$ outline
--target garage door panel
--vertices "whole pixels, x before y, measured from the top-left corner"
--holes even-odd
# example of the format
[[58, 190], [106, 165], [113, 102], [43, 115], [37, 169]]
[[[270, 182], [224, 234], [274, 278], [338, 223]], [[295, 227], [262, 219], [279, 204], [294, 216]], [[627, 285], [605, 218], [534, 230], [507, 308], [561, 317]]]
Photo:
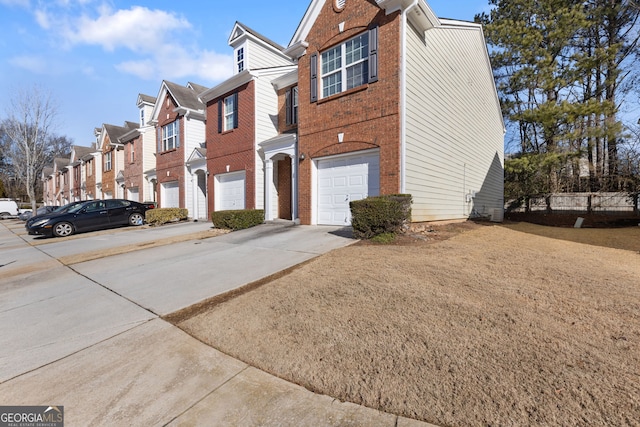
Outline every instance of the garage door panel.
[[379, 154], [373, 154], [357, 155], [335, 159], [323, 159], [318, 162], [318, 191], [317, 220], [318, 224], [335, 225], [351, 225], [351, 215], [349, 205], [350, 201], [359, 200], [371, 196], [379, 195]]
[[161, 207], [166, 208], [179, 208], [179, 184], [176, 180], [172, 182], [162, 183], [161, 186], [162, 191], [161, 198]]
[[217, 184], [217, 195], [216, 211], [227, 210], [234, 210], [245, 209], [245, 191], [246, 175], [244, 171], [238, 172], [216, 176]]

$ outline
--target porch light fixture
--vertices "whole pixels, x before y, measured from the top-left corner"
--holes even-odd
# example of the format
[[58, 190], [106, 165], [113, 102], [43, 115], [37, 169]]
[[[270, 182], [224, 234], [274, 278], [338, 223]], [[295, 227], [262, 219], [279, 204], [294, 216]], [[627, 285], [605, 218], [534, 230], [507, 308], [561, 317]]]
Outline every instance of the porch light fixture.
[[343, 142], [344, 138], [344, 133], [338, 133], [338, 142], [341, 143]]
[[302, 161], [305, 159], [305, 154], [303, 153], [301, 153], [299, 157], [299, 160]]

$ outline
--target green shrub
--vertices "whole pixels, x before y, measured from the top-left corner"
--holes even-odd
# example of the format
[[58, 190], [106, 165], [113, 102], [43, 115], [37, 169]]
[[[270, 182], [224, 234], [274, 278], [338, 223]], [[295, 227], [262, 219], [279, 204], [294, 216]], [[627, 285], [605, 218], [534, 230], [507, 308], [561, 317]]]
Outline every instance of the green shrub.
[[352, 215], [352, 224], [354, 237], [361, 239], [369, 239], [375, 236], [388, 233], [395, 234], [402, 232], [409, 224], [411, 220], [411, 205], [412, 199], [411, 195], [399, 195], [390, 195], [371, 197], [361, 200], [350, 202], [350, 208]]
[[188, 218], [188, 210], [181, 208], [157, 208], [155, 209], [151, 209], [146, 211], [145, 218], [147, 223], [151, 225], [161, 225], [170, 222], [175, 222], [185, 220]]
[[211, 216], [212, 221], [215, 228], [237, 230], [249, 228], [264, 223], [264, 210], [228, 210], [226, 211], [217, 211], [212, 213]]

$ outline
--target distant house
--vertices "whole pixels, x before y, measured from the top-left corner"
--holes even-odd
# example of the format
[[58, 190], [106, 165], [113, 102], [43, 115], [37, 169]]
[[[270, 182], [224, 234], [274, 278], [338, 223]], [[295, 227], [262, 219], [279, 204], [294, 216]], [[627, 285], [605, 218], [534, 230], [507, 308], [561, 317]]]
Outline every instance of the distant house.
[[[206, 152], [210, 211], [242, 209], [263, 209], [265, 204], [265, 163], [261, 143], [278, 136], [278, 97], [273, 84], [274, 80], [295, 71], [296, 67], [291, 58], [284, 54], [284, 48], [241, 23], [236, 23], [227, 42], [234, 50], [234, 74], [231, 78], [200, 94], [200, 98], [206, 105], [207, 116], [206, 129]], [[291, 219], [293, 207], [289, 206], [285, 217]], [[266, 187], [271, 188], [270, 182]]]
[[68, 168], [70, 172], [70, 184], [68, 200], [71, 201], [77, 201], [86, 200], [86, 178], [83, 158], [91, 153], [95, 149], [91, 147], [73, 145], [71, 150], [70, 161]]
[[148, 119], [151, 115], [157, 98], [142, 94], [138, 94], [137, 105], [139, 109], [139, 126], [122, 135], [117, 141], [124, 146], [124, 167], [122, 175], [122, 182], [124, 186], [124, 198], [135, 201], [156, 201], [155, 181], [150, 181], [144, 171], [155, 170], [156, 138], [155, 126], [149, 123]]
[[123, 175], [124, 165], [124, 145], [117, 141], [125, 134], [134, 129], [138, 128], [138, 124], [131, 122], [125, 122], [124, 126], [119, 126], [108, 124], [103, 124], [102, 128], [96, 129], [97, 145], [102, 157], [102, 176], [99, 185], [99, 199], [103, 199], [124, 198], [124, 179]]
[[[298, 63], [297, 84], [297, 137], [283, 137], [268, 151], [271, 159], [296, 153], [299, 170], [292, 184], [298, 188], [298, 213], [301, 224], [350, 225], [349, 201], [382, 194], [408, 193], [413, 196], [412, 221], [459, 219], [488, 214], [503, 207], [503, 149], [504, 127], [481, 25], [437, 18], [425, 1], [405, 2], [393, 0], [312, 0], [285, 53]], [[278, 86], [281, 107], [294, 83], [283, 81]], [[266, 180], [280, 184], [280, 179], [292, 179], [275, 173]], [[275, 206], [268, 204], [264, 209], [275, 212]]]
[[191, 170], [186, 163], [192, 159], [195, 150], [205, 148], [205, 106], [197, 97], [208, 88], [192, 83], [183, 86], [163, 80], [149, 122], [155, 126], [157, 149], [155, 170], [145, 171], [148, 180], [157, 182], [157, 198], [160, 207], [172, 207], [187, 208], [191, 218], [207, 218], [206, 199], [205, 172], [201, 170]]

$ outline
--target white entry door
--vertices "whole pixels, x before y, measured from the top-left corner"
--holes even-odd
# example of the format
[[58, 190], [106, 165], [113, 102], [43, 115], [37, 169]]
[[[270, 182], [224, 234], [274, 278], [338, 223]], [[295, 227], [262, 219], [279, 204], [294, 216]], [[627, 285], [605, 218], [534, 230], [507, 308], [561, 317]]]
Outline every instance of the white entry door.
[[166, 208], [179, 208], [179, 181], [171, 181], [173, 182], [162, 183], [161, 186], [162, 193], [161, 194], [161, 207]]
[[215, 211], [230, 210], [238, 210], [245, 209], [245, 180], [246, 174], [244, 170], [239, 172], [235, 172], [217, 175], [216, 174], [215, 203]]
[[317, 223], [323, 225], [343, 225], [347, 226], [351, 224], [351, 215], [349, 202], [379, 195], [380, 190], [379, 165], [379, 153], [372, 153], [344, 156], [337, 156], [319, 160], [317, 164]]

